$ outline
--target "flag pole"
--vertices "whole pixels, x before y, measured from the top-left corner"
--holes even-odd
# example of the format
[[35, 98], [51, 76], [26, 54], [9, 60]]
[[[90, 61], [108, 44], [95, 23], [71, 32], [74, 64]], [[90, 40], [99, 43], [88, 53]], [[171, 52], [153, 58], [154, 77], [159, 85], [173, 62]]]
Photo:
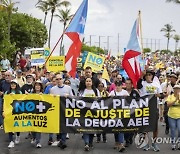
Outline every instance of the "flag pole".
[[45, 62], [45, 66], [47, 62], [54, 51], [62, 38], [65, 33], [65, 32], [71, 23], [73, 19], [77, 12], [78, 12], [79, 8], [77, 10], [71, 19], [68, 25], [65, 29], [63, 33], [61, 35], [54, 47], [50, 54], [47, 58]]
[[[139, 25], [140, 25], [140, 40], [141, 40], [142, 53], [143, 52], [143, 38], [142, 38], [142, 22], [141, 22], [141, 11], [139, 10], [138, 16], [139, 16]], [[144, 55], [144, 54], [143, 54]], [[144, 56], [143, 57], [144, 57]]]

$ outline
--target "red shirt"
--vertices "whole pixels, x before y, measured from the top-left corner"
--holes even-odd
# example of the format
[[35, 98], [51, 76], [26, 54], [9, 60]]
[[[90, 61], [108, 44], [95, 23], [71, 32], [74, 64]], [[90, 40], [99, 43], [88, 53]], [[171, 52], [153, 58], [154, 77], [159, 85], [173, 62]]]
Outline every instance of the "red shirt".
[[20, 59], [19, 64], [20, 62], [20, 67], [23, 68], [24, 68], [27, 62], [26, 63], [26, 59]]

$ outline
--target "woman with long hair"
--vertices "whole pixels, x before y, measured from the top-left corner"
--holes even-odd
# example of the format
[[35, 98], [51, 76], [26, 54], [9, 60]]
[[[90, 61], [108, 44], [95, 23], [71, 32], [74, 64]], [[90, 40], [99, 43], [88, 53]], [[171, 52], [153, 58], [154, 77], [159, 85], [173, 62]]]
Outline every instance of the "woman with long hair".
[[[31, 141], [32, 144], [36, 144], [36, 148], [41, 148], [42, 146], [40, 143], [41, 137], [41, 133], [39, 132], [32, 132], [32, 135], [33, 137]], [[37, 80], [34, 85], [33, 89], [33, 93], [38, 94], [43, 94], [43, 88], [44, 90], [42, 82], [38, 80]]]
[[[85, 97], [93, 97], [100, 96], [100, 94], [98, 90], [98, 88], [97, 90], [94, 86], [93, 88], [92, 79], [90, 78], [86, 78], [85, 81], [85, 86], [80, 92], [80, 96]], [[83, 133], [85, 134], [83, 134], [83, 138], [85, 145], [84, 150], [87, 151], [89, 151], [91, 147], [92, 149], [93, 147], [93, 142], [94, 134]]]
[[[9, 90], [4, 93], [6, 94], [22, 94], [22, 91], [21, 93], [20, 88], [16, 80], [12, 80], [10, 84], [10, 89]], [[9, 138], [10, 144], [9, 142], [8, 148], [12, 148], [16, 145], [14, 144], [19, 144], [20, 140], [20, 132], [17, 132], [16, 134], [15, 141], [14, 143], [13, 137], [14, 133], [12, 132], [9, 133]]]

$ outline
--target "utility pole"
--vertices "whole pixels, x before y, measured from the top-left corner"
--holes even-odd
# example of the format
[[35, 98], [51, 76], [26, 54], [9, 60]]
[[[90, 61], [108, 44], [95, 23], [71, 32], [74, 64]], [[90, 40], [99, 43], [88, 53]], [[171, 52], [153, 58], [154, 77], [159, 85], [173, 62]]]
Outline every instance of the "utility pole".
[[97, 35], [90, 35], [90, 41], [89, 42], [91, 47], [91, 45], [92, 37]]
[[109, 52], [109, 45], [110, 39], [109, 41], [110, 37], [113, 37], [111, 36], [107, 36], [107, 42], [103, 42], [106, 43], [107, 43], [107, 49]]
[[98, 43], [100, 48], [101, 46], [101, 38], [106, 36], [99, 36], [99, 41], [94, 43]]

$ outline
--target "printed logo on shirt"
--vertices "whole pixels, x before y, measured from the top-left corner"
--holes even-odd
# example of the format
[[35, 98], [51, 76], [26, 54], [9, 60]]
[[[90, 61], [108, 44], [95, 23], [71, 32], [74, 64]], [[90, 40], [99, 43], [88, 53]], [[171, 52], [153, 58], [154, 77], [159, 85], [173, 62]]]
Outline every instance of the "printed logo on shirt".
[[146, 86], [146, 89], [147, 93], [155, 93], [156, 87], [152, 86]]

